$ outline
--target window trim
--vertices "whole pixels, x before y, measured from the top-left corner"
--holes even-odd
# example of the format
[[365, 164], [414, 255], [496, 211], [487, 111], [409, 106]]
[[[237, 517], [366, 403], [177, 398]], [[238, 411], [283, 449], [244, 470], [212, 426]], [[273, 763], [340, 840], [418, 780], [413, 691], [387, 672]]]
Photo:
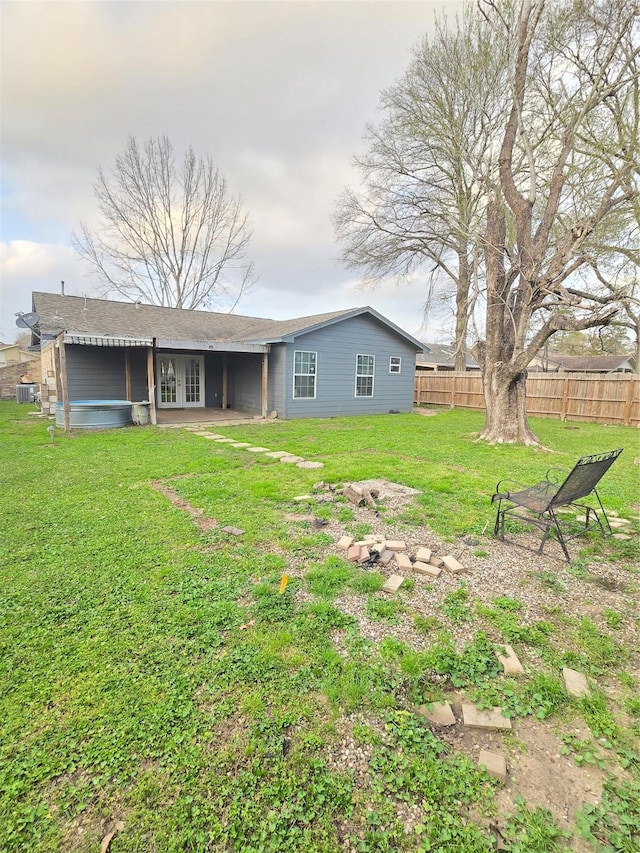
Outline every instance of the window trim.
[[[293, 350], [292, 377], [292, 400], [315, 400], [317, 396], [318, 355], [317, 351], [299, 350]], [[314, 373], [296, 373], [296, 354], [306, 353], [314, 356]], [[313, 388], [313, 396], [300, 396], [296, 395], [296, 377], [308, 377], [312, 375], [314, 379]]]
[[[375, 389], [375, 354], [357, 353], [355, 361], [355, 378], [354, 397], [357, 399], [371, 399], [374, 397]], [[358, 378], [371, 378], [371, 394], [358, 394]], [[367, 358], [372, 360], [372, 373], [362, 374], [358, 372], [358, 359]]]
[[[401, 374], [402, 357], [396, 356], [389, 356], [389, 374]], [[392, 366], [396, 366], [393, 363], [394, 361], [397, 362], [397, 370], [392, 369]]]

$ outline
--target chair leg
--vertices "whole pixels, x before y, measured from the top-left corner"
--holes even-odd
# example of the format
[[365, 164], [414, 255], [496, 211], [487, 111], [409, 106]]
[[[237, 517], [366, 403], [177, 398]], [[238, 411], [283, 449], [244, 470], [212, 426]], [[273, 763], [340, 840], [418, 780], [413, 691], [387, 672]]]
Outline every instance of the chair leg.
[[562, 533], [558, 519], [553, 511], [551, 509], [550, 513], [550, 520], [556, 533], [557, 538], [560, 545], [566, 558], [567, 562], [571, 562], [571, 560], [564, 537]]
[[504, 512], [501, 508], [501, 502], [499, 502], [498, 508], [495, 521], [493, 535], [499, 539], [504, 540]]

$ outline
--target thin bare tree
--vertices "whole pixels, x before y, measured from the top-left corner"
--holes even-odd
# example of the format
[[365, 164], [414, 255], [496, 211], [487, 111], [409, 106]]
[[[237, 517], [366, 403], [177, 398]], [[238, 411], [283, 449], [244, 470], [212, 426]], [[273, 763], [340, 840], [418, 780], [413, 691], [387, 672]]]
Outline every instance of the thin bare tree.
[[503, 37], [487, 26], [469, 6], [457, 28], [452, 29], [446, 19], [437, 19], [433, 35], [424, 37], [413, 51], [413, 58], [403, 78], [381, 95], [384, 121], [367, 129], [368, 152], [355, 160], [363, 185], [357, 190], [347, 188], [340, 199], [335, 218], [336, 233], [343, 246], [342, 259], [348, 268], [362, 270], [371, 284], [390, 276], [405, 277], [417, 272], [425, 276], [425, 297], [435, 281], [455, 297], [456, 369], [464, 370], [468, 318], [472, 309], [472, 283], [482, 260], [480, 248], [488, 174], [496, 167], [493, 138], [501, 123], [501, 107], [507, 93], [504, 54], [497, 42]]
[[253, 265], [245, 260], [250, 237], [247, 219], [239, 199], [230, 194], [226, 182], [209, 157], [197, 157], [190, 147], [179, 166], [175, 162], [173, 147], [167, 136], [149, 140], [142, 151], [135, 137], [130, 137], [125, 151], [118, 156], [110, 174], [100, 168], [94, 190], [100, 216], [100, 226], [95, 232], [83, 223], [79, 234], [73, 233], [73, 246], [100, 277], [105, 294], [116, 293], [125, 298], [169, 307], [232, 310], [253, 281]]

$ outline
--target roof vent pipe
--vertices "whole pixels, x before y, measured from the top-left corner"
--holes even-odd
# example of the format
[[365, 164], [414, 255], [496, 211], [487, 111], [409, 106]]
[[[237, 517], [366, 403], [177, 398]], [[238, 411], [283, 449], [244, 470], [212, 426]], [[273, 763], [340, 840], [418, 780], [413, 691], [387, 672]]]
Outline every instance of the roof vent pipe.
[[65, 296], [65, 283], [62, 279], [60, 283], [61, 287], [61, 295], [64, 296]]

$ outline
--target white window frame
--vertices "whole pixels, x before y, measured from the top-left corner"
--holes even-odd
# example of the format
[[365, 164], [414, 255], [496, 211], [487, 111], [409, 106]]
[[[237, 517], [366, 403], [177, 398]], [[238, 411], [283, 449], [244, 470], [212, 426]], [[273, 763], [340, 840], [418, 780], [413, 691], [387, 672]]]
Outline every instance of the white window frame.
[[[317, 393], [317, 378], [318, 356], [317, 351], [294, 350], [293, 357], [293, 374], [292, 397], [295, 400], [315, 400]], [[308, 377], [313, 376], [313, 396], [303, 396], [296, 394], [296, 377]], [[312, 355], [314, 362], [312, 371], [304, 373], [296, 372], [296, 354], [301, 354]]]
[[[374, 397], [375, 383], [375, 355], [369, 354], [359, 353], [356, 355], [355, 370], [355, 383], [354, 396], [359, 399], [369, 399]], [[363, 378], [371, 378], [371, 394], [364, 394], [358, 393], [358, 380]], [[359, 359], [363, 358], [371, 359], [371, 373], [359, 373]]]
[[[397, 374], [401, 374], [401, 368], [402, 358], [395, 356], [390, 356], [389, 363], [389, 373]], [[392, 368], [397, 367], [397, 370]]]

